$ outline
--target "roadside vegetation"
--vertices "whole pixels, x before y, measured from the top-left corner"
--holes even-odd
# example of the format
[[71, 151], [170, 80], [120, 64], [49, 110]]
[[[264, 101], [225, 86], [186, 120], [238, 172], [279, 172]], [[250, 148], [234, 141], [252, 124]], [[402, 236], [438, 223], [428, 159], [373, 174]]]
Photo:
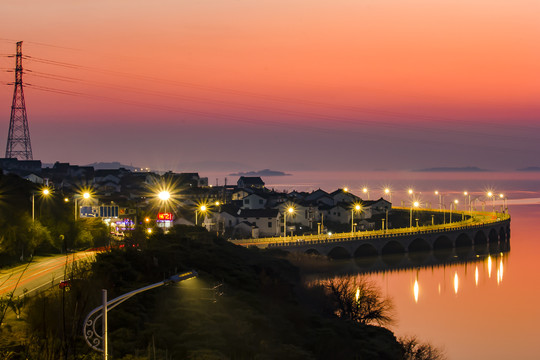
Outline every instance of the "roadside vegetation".
[[[80, 221], [74, 221], [74, 205], [72, 201], [66, 202], [61, 194], [55, 194], [45, 197], [41, 196], [39, 190], [36, 185], [15, 175], [0, 175], [0, 268], [30, 261], [32, 257], [39, 254], [43, 255], [63, 253], [67, 250], [97, 247], [107, 245], [110, 239], [108, 230], [100, 219], [87, 219]], [[34, 220], [32, 220], [32, 194], [34, 194]]]

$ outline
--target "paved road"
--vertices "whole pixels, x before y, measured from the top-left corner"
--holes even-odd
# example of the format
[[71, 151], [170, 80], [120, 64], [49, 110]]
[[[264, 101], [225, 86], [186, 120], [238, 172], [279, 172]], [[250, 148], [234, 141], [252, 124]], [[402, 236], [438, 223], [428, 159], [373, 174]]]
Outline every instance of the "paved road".
[[15, 296], [21, 295], [24, 289], [27, 289], [27, 294], [31, 294], [39, 290], [42, 290], [57, 284], [64, 278], [64, 270], [67, 264], [68, 270], [71, 264], [76, 261], [85, 260], [93, 261], [96, 251], [81, 251], [83, 252], [71, 253], [67, 255], [60, 255], [52, 257], [39, 258], [35, 259], [27, 266], [27, 264], [21, 265], [14, 268], [4, 270], [0, 270], [0, 296], [3, 296], [15, 289]]

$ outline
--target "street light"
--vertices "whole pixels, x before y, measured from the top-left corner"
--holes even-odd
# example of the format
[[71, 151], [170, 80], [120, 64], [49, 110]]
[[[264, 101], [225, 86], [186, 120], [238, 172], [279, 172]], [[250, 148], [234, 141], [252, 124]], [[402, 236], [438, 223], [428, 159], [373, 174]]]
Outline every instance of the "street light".
[[158, 193], [158, 198], [162, 201], [167, 201], [169, 200], [171, 196], [169, 191], [162, 191]]
[[467, 201], [468, 199], [468, 204], [469, 208], [471, 208], [471, 204], [470, 195], [468, 192], [469, 191], [464, 191], [465, 203], [464, 202], [465, 209], [464, 209], [466, 212], [467, 208]]
[[459, 202], [456, 198], [452, 204], [451, 202], [450, 214], [450, 218], [449, 223], [453, 222], [452, 221], [452, 207], [454, 204], [454, 211], [457, 211], [457, 205]]
[[506, 198], [503, 193], [499, 194], [499, 198], [503, 201], [502, 202], [501, 206], [502, 212], [506, 212], [507, 207], [506, 206]]
[[363, 193], [367, 195], [367, 199], [368, 201], [370, 197], [369, 195], [369, 191], [367, 187], [365, 187], [362, 189]]
[[294, 213], [294, 208], [291, 206], [289, 206], [284, 213], [284, 235], [286, 238], [287, 234], [286, 229], [286, 225], [287, 213], [289, 213], [291, 217]]
[[351, 233], [355, 232], [354, 231], [354, 211], [359, 212], [362, 210], [362, 206], [359, 204], [355, 204], [351, 210]]
[[439, 211], [441, 211], [442, 207], [442, 203], [441, 198], [442, 194], [438, 192], [440, 191], [437, 190], [433, 193], [435, 193], [436, 196], [437, 194], [439, 201]]
[[199, 212], [204, 213], [207, 211], [207, 206], [204, 204], [203, 204], [196, 208], [195, 213], [195, 225], [199, 224], [198, 223], [198, 214]]
[[[78, 198], [76, 194], [74, 197], [74, 203], [75, 209], [74, 207], [75, 222], [78, 218]], [[79, 194], [79, 197], [82, 197], [84, 201], [91, 198], [91, 195], [89, 191], [85, 191], [81, 194]]]
[[[123, 302], [137, 294], [165, 285], [167, 285], [196, 277], [199, 274], [193, 270], [192, 271], [182, 274], [175, 275], [165, 280], [127, 293], [119, 296], [112, 300], [108, 301], [107, 298], [107, 290], [102, 288], [102, 305], [97, 307], [90, 312], [85, 319], [83, 329], [83, 336], [88, 346], [94, 350], [103, 353], [103, 359], [108, 360], [108, 325], [107, 312]], [[100, 317], [102, 324], [101, 334], [100, 335], [96, 329], [96, 324]]]
[[492, 199], [492, 209], [493, 213], [495, 211], [494, 208], [494, 195], [492, 191], [489, 191], [487, 194], [488, 197]]
[[413, 207], [416, 208], [418, 208], [420, 204], [419, 203], [418, 201], [414, 201], [411, 206], [410, 209], [410, 226], [412, 229], [412, 217]]
[[[36, 222], [35, 221], [35, 197], [36, 193], [34, 192], [32, 192], [32, 223]], [[44, 188], [40, 191], [40, 195], [44, 197], [45, 197], [51, 194], [51, 192], [49, 188]]]
[[392, 194], [389, 188], [385, 188], [384, 191], [385, 194], [389, 195], [390, 199], [390, 203], [392, 203]]

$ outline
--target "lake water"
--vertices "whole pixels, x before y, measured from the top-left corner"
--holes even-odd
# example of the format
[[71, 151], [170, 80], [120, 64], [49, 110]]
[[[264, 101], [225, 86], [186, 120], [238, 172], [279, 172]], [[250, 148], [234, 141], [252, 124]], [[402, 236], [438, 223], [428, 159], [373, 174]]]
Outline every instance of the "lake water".
[[392, 189], [393, 204], [399, 205], [401, 201], [411, 202], [406, 190], [411, 187], [424, 206], [430, 204], [436, 207], [439, 201], [435, 189], [444, 194], [444, 202], [448, 204], [455, 199], [459, 200], [459, 210], [468, 199], [462, 192], [467, 191], [476, 201], [477, 208], [483, 206], [488, 210], [506, 205], [500, 200], [494, 201], [486, 197], [486, 192], [491, 190], [497, 195], [503, 192], [512, 217], [510, 242], [511, 250], [507, 253], [493, 253], [488, 257], [480, 257], [471, 261], [451, 263], [441, 266], [377, 272], [366, 275], [379, 284], [383, 293], [394, 300], [397, 323], [391, 329], [398, 335], [414, 335], [423, 340], [444, 348], [449, 359], [456, 360], [479, 359], [539, 359], [540, 289], [540, 241], [539, 237], [540, 215], [540, 173], [513, 172], [503, 173], [485, 172], [481, 173], [359, 172], [333, 173], [321, 173], [313, 172], [275, 178], [264, 178], [268, 188], [309, 191], [320, 188], [331, 192], [339, 187], [347, 187], [362, 198], [362, 187], [367, 186], [370, 192], [370, 198], [379, 198], [382, 194], [382, 189], [387, 186]]

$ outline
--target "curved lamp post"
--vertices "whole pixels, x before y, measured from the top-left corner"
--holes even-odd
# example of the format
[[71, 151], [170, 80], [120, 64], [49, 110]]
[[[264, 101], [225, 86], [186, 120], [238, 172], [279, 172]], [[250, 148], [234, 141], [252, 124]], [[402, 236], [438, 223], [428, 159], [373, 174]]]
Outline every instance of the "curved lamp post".
[[[103, 353], [103, 359], [108, 360], [108, 335], [107, 312], [128, 299], [137, 294], [165, 285], [167, 285], [196, 277], [199, 274], [193, 270], [190, 272], [175, 275], [165, 280], [127, 293], [119, 296], [112, 300], [107, 301], [107, 290], [102, 288], [102, 305], [97, 307], [91, 311], [89, 313], [85, 319], [83, 329], [83, 336], [86, 342], [92, 349]], [[102, 327], [102, 332], [100, 335], [96, 329], [96, 324], [98, 321], [101, 317]]]

